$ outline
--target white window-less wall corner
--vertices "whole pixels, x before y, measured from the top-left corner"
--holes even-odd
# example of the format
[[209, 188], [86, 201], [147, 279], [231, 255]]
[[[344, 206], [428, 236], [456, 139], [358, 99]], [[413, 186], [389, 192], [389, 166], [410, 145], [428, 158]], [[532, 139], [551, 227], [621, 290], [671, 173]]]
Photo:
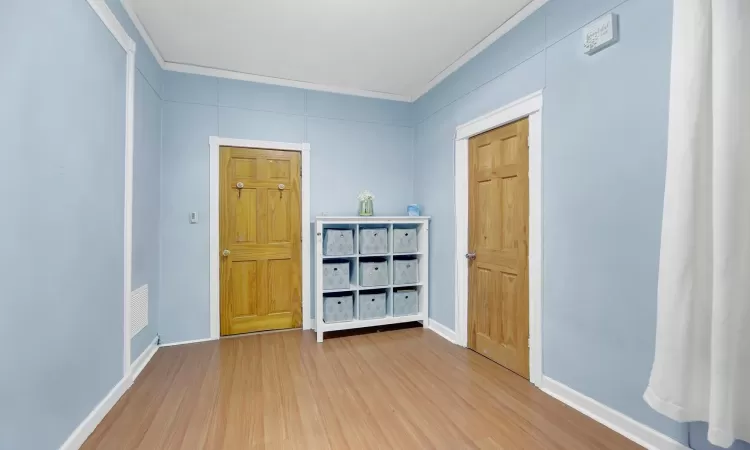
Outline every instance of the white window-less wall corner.
[[301, 216], [302, 234], [302, 298], [303, 330], [310, 329], [312, 325], [311, 310], [311, 299], [310, 222], [310, 143], [292, 143], [224, 138], [211, 135], [209, 139], [210, 201], [209, 213], [210, 217], [209, 223], [210, 237], [209, 249], [210, 259], [210, 339], [218, 339], [220, 335], [220, 314], [219, 310], [220, 298], [219, 294], [220, 286], [220, 264], [219, 219], [220, 215], [219, 204], [219, 152], [221, 146], [226, 146], [300, 152], [302, 163], [302, 182], [301, 186], [302, 194]]
[[456, 344], [466, 347], [468, 343], [468, 263], [465, 256], [468, 252], [469, 215], [468, 206], [469, 182], [468, 152], [469, 146], [469, 138], [525, 117], [529, 118], [529, 251], [529, 313], [530, 381], [537, 386], [542, 383], [542, 91], [538, 91], [515, 101], [505, 106], [457, 127], [456, 131], [455, 148], [456, 249], [455, 274], [456, 321], [455, 326]]

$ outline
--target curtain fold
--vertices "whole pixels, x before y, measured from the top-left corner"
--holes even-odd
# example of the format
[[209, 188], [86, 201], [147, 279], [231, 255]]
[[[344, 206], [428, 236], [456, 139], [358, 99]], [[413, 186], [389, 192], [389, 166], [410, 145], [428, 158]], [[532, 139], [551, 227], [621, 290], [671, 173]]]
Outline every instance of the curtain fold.
[[674, 8], [667, 164], [659, 275], [656, 347], [651, 376], [644, 398], [655, 410], [677, 421], [703, 421], [709, 424], [709, 442], [728, 448], [736, 438], [750, 442], [750, 0], [675, 0]]

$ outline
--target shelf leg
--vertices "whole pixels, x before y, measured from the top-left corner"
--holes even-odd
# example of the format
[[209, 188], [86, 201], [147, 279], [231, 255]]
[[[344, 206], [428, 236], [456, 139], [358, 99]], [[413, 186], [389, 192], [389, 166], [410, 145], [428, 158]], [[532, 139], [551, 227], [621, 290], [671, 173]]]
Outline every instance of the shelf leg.
[[318, 343], [322, 343], [323, 341], [323, 332], [321, 331], [317, 331], [317, 341]]

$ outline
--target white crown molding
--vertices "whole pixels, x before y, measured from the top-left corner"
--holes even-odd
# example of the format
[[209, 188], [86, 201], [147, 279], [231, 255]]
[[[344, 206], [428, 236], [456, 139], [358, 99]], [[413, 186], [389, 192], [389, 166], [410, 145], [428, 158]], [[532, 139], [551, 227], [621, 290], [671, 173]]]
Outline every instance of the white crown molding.
[[[494, 31], [433, 78], [427, 85], [415, 91], [413, 95], [404, 95], [314, 83], [266, 76], [234, 71], [181, 63], [171, 62], [165, 60], [132, 7], [131, 0], [121, 0], [123, 7], [153, 55], [163, 70], [229, 79], [318, 91], [340, 94], [405, 102], [414, 102], [442, 81], [484, 50], [546, 3], [549, 0], [533, 0]], [[102, 0], [88, 0], [89, 3], [102, 2]]]
[[245, 81], [289, 87], [310, 90], [357, 96], [389, 100], [405, 102], [410, 102], [411, 98], [407, 96], [352, 88], [332, 86], [314, 83], [271, 77], [213, 68], [180, 63], [166, 62], [163, 68], [171, 71]]
[[[131, 4], [132, 0], [121, 0], [124, 9], [158, 63], [163, 70], [237, 80], [318, 91], [397, 101], [408, 102], [412, 100], [409, 96], [359, 89], [325, 85], [321, 84], [271, 77], [240, 72], [166, 61], [148, 33]], [[89, 0], [90, 2], [100, 0]]]
[[131, 2], [133, 0], [121, 0], [124, 9], [154, 57], [159, 65], [164, 69], [165, 61], [145, 28], [132, 7]]
[[533, 0], [505, 22], [492, 33], [473, 47], [436, 76], [422, 88], [416, 91], [411, 97], [412, 101], [416, 101], [430, 90], [473, 58], [483, 51], [545, 4], [549, 0]]
[[92, 9], [98, 16], [114, 37], [126, 52], [131, 53], [135, 53], [135, 42], [130, 37], [106, 4], [104, 0], [86, 0]]

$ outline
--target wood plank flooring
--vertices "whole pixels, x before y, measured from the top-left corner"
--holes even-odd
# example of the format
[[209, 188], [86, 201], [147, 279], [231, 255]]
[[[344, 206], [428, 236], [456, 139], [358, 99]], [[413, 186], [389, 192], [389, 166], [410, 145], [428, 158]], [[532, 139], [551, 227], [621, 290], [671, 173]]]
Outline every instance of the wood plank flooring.
[[401, 330], [337, 337], [318, 345], [312, 332], [293, 331], [249, 336], [159, 349], [131, 389], [119, 401], [81, 448], [86, 449], [415, 449], [632, 449], [641, 447], [536, 389], [522, 378], [470, 350], [454, 346], [429, 330], [413, 328]]

